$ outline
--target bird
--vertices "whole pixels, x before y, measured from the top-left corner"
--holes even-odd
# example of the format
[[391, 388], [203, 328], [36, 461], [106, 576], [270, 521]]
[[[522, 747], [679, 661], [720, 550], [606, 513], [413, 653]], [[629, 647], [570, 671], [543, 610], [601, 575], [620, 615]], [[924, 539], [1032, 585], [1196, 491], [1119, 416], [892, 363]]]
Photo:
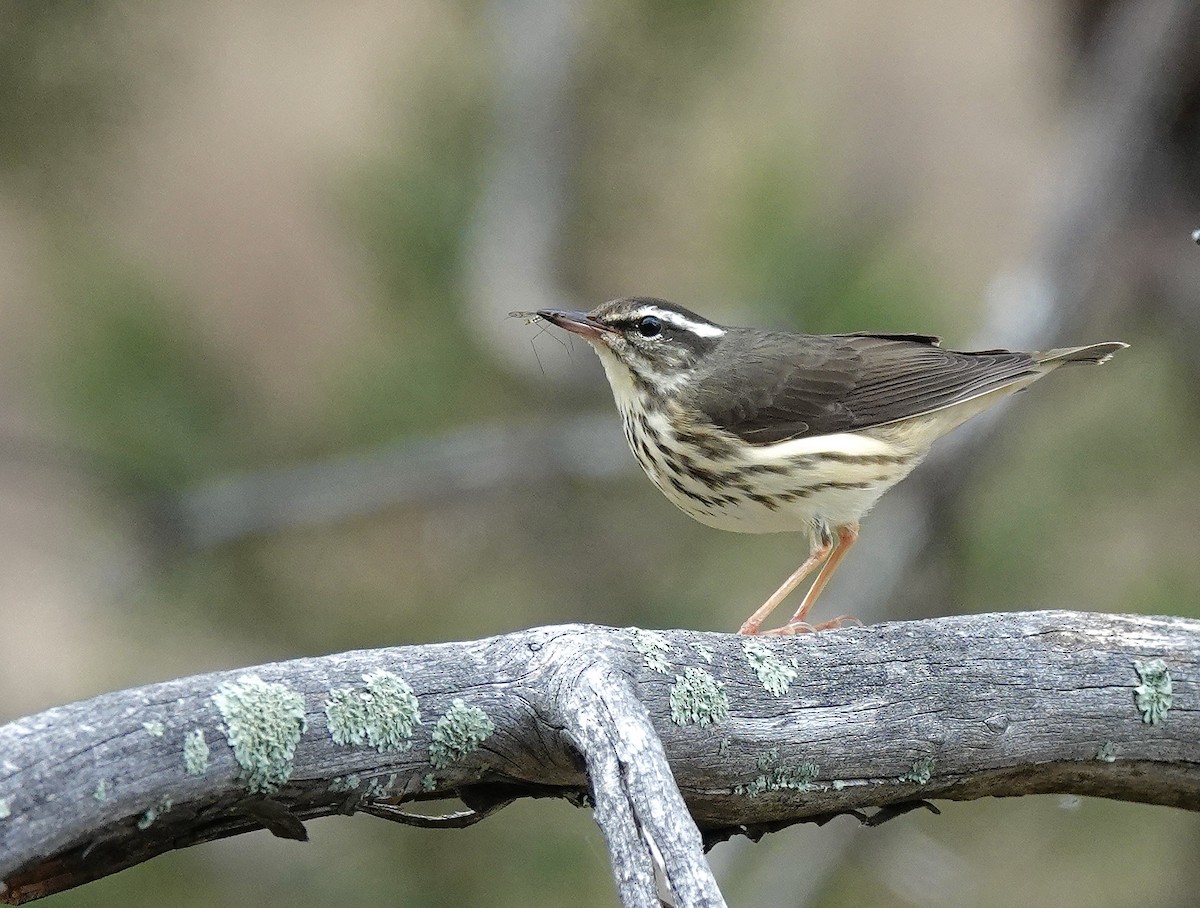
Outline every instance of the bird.
[[[741, 634], [797, 634], [837, 627], [853, 619], [846, 615], [814, 626], [807, 621], [813, 606], [859, 535], [860, 521], [882, 495], [916, 468], [938, 438], [1061, 366], [1076, 363], [1102, 364], [1128, 344], [1113, 341], [1030, 353], [997, 349], [963, 353], [943, 348], [937, 336], [897, 333], [802, 334], [720, 325], [676, 303], [653, 297], [626, 297], [605, 302], [587, 313], [554, 308], [514, 314], [540, 319], [585, 339], [598, 355], [612, 391], [629, 447], [650, 480], [679, 509], [706, 526], [742, 533], [800, 532], [807, 536], [807, 558], [739, 628]], [[768, 616], [814, 571], [818, 572], [791, 619], [779, 628], [761, 630]]]

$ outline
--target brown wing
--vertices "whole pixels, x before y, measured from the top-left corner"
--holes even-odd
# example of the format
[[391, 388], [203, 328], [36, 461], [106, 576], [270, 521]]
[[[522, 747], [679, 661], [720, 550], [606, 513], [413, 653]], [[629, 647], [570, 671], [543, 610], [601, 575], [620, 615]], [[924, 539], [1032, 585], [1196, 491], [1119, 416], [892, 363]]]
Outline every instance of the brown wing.
[[1035, 372], [1035, 362], [1028, 354], [998, 350], [968, 353], [940, 349], [936, 338], [918, 335], [851, 335], [811, 336], [730, 330], [711, 356], [720, 365], [698, 380], [691, 402], [719, 426], [753, 444], [767, 444], [788, 439], [868, 428], [944, 408], [1009, 384]]

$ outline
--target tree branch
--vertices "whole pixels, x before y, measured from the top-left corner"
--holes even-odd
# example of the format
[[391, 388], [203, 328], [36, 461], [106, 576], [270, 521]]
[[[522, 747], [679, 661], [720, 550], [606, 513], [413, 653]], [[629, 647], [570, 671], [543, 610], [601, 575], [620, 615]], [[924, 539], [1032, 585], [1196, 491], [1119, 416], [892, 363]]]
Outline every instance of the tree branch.
[[[578, 626], [542, 628], [471, 642], [360, 651], [154, 684], [60, 707], [0, 727], [0, 872], [4, 900], [15, 904], [78, 885], [170, 850], [263, 827], [283, 837], [303, 838], [306, 818], [361, 811], [421, 825], [464, 825], [523, 795], [591, 802], [610, 847], [624, 905], [656, 905], [660, 895], [686, 905], [723, 904], [700, 848], [740, 833], [755, 837], [786, 825], [882, 807], [884, 819], [928, 800], [1062, 792], [1200, 809], [1200, 717], [1195, 698], [1200, 658], [1200, 622], [1185, 619], [1095, 615], [1059, 611], [959, 617], [846, 629], [790, 639]], [[469, 809], [444, 817], [417, 816], [413, 804], [458, 795]]]

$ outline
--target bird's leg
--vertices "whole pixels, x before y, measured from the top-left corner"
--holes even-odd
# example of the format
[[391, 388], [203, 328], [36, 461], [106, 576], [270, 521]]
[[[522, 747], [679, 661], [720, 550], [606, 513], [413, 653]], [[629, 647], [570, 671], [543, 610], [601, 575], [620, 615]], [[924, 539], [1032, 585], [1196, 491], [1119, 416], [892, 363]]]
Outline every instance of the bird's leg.
[[766, 602], [742, 624], [738, 633], [748, 635], [758, 634], [761, 625], [781, 602], [816, 568], [828, 557], [833, 549], [833, 541], [826, 531], [822, 531], [819, 544], [800, 567], [795, 570]]
[[846, 621], [857, 621], [849, 616], [841, 616], [828, 622], [813, 626], [804, 620], [842, 560], [859, 536], [859, 525], [855, 523], [842, 526], [837, 529], [837, 543], [822, 569], [818, 574], [793, 617], [784, 625], [779, 628], [765, 633], [781, 635], [804, 633], [820, 630], [839, 627]]

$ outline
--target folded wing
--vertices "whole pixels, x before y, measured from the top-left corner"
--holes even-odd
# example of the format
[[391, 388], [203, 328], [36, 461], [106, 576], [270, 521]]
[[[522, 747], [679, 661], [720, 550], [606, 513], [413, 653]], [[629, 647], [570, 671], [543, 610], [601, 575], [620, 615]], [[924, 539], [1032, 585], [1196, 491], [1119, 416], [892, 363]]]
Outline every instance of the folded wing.
[[811, 336], [750, 332], [723, 337], [719, 353], [720, 369], [698, 379], [691, 402], [717, 425], [753, 444], [768, 444], [788, 439], [865, 429], [950, 407], [1037, 373], [1037, 363], [1029, 354], [999, 350], [963, 353], [937, 347], [937, 338], [920, 335], [888, 335], [866, 334]]

